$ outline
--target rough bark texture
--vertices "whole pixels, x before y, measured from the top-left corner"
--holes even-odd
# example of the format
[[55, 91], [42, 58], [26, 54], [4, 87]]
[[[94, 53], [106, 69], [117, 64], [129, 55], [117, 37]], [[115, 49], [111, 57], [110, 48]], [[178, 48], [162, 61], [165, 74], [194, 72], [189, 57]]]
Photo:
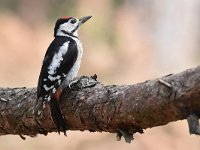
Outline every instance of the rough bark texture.
[[[200, 67], [187, 70], [181, 73], [167, 76], [153, 80], [149, 80], [142, 83], [131, 85], [110, 85], [106, 86], [100, 83], [91, 77], [81, 77], [78, 83], [72, 86], [72, 90], [65, 90], [61, 97], [61, 107], [67, 123], [68, 123], [70, 130], [77, 130], [102, 131], [114, 133], [115, 132], [124, 131], [128, 133], [142, 132], [143, 129], [164, 125], [170, 122], [183, 119], [186, 119], [189, 114], [194, 113], [199, 117], [200, 115]], [[0, 88], [0, 135], [14, 134], [34, 136], [40, 133], [45, 134], [56, 131], [56, 129], [51, 119], [48, 107], [44, 108], [43, 117], [40, 117], [34, 114], [34, 104], [36, 100], [36, 88]]]

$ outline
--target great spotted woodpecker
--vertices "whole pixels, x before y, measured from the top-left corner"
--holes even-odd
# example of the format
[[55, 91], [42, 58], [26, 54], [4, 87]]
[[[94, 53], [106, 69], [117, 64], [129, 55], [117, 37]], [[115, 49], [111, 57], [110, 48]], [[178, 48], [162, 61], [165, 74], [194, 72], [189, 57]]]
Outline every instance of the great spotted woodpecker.
[[51, 116], [56, 126], [59, 133], [63, 131], [66, 136], [67, 125], [64, 120], [59, 104], [59, 98], [65, 85], [69, 86], [71, 81], [76, 77], [80, 66], [83, 51], [81, 42], [78, 37], [78, 30], [81, 25], [91, 18], [91, 16], [87, 16], [79, 19], [69, 16], [58, 19], [55, 25], [54, 32], [54, 39], [48, 48], [45, 55], [39, 78], [37, 89], [37, 100], [35, 108], [35, 113], [36, 111], [39, 115], [42, 111], [43, 107], [48, 103], [50, 107], [51, 112]]

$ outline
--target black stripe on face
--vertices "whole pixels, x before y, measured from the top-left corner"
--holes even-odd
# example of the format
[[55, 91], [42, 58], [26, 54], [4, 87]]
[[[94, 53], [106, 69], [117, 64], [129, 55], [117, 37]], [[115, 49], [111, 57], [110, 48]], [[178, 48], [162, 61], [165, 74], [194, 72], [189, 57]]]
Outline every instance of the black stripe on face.
[[79, 27], [79, 25], [77, 25], [75, 29], [72, 30], [72, 35]]
[[61, 32], [62, 32], [66, 35], [68, 35], [74, 37], [78, 39], [78, 37], [74, 35], [73, 36], [73, 32], [71, 33], [68, 32], [64, 30], [61, 30]]
[[61, 30], [63, 33], [68, 35], [69, 33], [64, 30]]

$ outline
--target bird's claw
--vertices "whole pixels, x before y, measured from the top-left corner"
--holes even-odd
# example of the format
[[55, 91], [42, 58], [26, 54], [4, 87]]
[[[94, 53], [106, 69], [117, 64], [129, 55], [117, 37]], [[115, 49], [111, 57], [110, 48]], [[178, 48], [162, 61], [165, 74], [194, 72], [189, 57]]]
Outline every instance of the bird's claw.
[[70, 82], [68, 86], [70, 88], [68, 89], [73, 89], [72, 86], [80, 81], [78, 80], [80, 79], [76, 78], [74, 79]]

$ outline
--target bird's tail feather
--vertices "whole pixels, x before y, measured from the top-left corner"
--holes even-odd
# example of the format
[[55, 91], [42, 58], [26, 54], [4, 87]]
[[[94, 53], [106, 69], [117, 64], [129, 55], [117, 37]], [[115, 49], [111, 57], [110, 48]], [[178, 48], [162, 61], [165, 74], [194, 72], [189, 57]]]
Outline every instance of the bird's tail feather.
[[61, 131], [62, 132], [63, 132], [65, 136], [66, 134], [67, 126], [64, 120], [59, 104], [57, 100], [53, 97], [52, 98], [50, 101], [51, 113], [51, 115], [53, 120], [58, 130], [59, 135]]

